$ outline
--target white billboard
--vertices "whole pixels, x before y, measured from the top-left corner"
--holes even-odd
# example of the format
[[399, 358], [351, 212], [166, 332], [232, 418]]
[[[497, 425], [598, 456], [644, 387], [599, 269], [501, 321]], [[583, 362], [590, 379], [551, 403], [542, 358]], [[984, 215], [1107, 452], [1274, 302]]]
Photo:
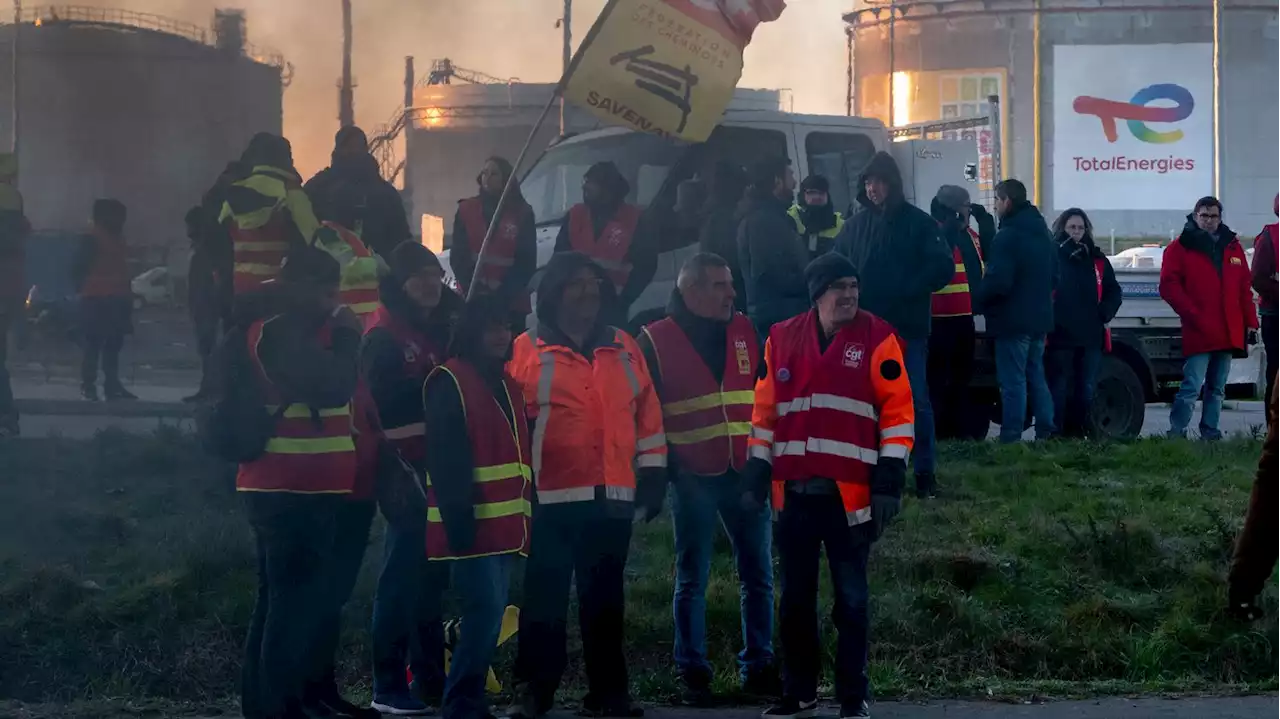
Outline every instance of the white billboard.
[[1212, 47], [1211, 43], [1135, 45], [1055, 45], [1053, 63], [1053, 206], [1058, 209], [1075, 206], [1090, 210], [1165, 210], [1190, 208], [1198, 198], [1211, 193], [1213, 168]]

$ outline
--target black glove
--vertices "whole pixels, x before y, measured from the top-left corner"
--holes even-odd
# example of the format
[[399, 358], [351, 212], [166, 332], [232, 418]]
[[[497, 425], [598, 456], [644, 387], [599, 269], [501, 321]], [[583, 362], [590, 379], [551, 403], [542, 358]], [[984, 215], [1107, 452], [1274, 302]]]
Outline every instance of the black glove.
[[873, 530], [873, 539], [879, 539], [891, 521], [897, 516], [901, 509], [901, 497], [887, 495], [873, 494], [871, 498], [871, 510]]
[[769, 501], [770, 495], [771, 464], [767, 461], [756, 457], [749, 459], [740, 475], [740, 489], [742, 505], [746, 508], [754, 510], [766, 505]]
[[979, 220], [990, 217], [989, 213], [982, 204], [974, 203], [970, 203], [970, 215], [976, 219], [974, 220]]
[[1259, 331], [1254, 328], [1247, 329], [1246, 338], [1246, 346], [1252, 346], [1258, 344], [1259, 340]]
[[667, 486], [666, 473], [665, 468], [644, 468], [639, 471], [637, 479], [636, 502], [636, 519], [650, 522], [661, 513], [665, 499]]

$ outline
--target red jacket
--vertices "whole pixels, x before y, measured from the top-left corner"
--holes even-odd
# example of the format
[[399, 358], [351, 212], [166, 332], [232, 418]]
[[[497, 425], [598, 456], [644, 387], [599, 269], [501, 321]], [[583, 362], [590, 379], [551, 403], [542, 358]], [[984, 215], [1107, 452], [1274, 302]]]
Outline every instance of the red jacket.
[[1164, 253], [1159, 286], [1160, 295], [1180, 317], [1182, 325], [1183, 355], [1187, 356], [1216, 351], [1246, 350], [1246, 330], [1259, 325], [1251, 287], [1251, 275], [1244, 251], [1234, 233], [1222, 224], [1220, 233], [1225, 239], [1218, 243], [1209, 235], [1198, 228], [1189, 214], [1188, 222], [1181, 235]]

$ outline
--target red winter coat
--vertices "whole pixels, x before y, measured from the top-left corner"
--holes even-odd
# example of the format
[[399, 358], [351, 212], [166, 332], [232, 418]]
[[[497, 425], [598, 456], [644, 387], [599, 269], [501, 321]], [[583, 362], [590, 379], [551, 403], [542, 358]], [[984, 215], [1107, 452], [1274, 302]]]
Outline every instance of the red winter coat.
[[1184, 357], [1214, 351], [1246, 351], [1246, 330], [1259, 325], [1251, 287], [1251, 275], [1244, 251], [1234, 233], [1223, 224], [1219, 234], [1226, 239], [1219, 242], [1196, 226], [1189, 214], [1187, 224], [1178, 239], [1165, 250], [1159, 284], [1160, 295], [1181, 318]]

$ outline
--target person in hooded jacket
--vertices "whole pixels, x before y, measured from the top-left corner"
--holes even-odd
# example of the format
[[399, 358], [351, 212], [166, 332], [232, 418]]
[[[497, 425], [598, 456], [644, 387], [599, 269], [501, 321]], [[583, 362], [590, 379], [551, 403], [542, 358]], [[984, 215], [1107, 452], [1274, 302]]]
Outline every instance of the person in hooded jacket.
[[570, 252], [554, 254], [539, 283], [537, 297], [537, 328], [516, 338], [507, 372], [521, 385], [527, 418], [534, 423], [531, 451], [536, 490], [530, 558], [525, 568], [525, 596], [519, 621], [514, 704], [509, 716], [532, 718], [548, 712], [567, 664], [566, 623], [569, 590], [575, 576], [588, 692], [583, 701], [583, 713], [593, 716], [632, 717], [644, 713], [630, 698], [625, 651], [624, 575], [634, 520], [651, 521], [660, 513], [666, 491], [667, 451], [660, 406], [642, 351], [627, 333], [605, 324], [600, 309], [608, 304], [614, 286], [603, 269], [582, 253]]
[[337, 132], [330, 166], [319, 172], [305, 184], [304, 189], [311, 201], [319, 221], [336, 223], [354, 232], [369, 249], [385, 258], [403, 241], [409, 240], [411, 236], [403, 201], [395, 187], [382, 178], [377, 161], [369, 152], [367, 136], [359, 127], [347, 126]]
[[[1266, 356], [1266, 397], [1272, 397], [1277, 377], [1278, 351], [1277, 342], [1280, 331], [1280, 286], [1277, 281], [1278, 254], [1276, 249], [1280, 243], [1280, 224], [1272, 223], [1265, 226], [1261, 233], [1254, 240], [1254, 255], [1251, 267], [1252, 287], [1258, 293], [1261, 319], [1261, 334]], [[1280, 216], [1280, 194], [1273, 200], [1273, 211]]]
[[467, 302], [450, 346], [448, 361], [431, 372], [422, 393], [427, 424], [425, 465], [429, 479], [427, 520], [427, 554], [431, 562], [449, 571], [462, 608], [460, 636], [453, 648], [440, 714], [447, 719], [486, 719], [490, 714], [484, 685], [500, 633], [511, 578], [519, 557], [527, 556], [530, 537], [532, 470], [531, 442], [519, 385], [505, 373], [505, 364], [511, 354], [512, 337], [507, 304], [496, 296], [479, 296]]
[[1053, 404], [1044, 369], [1044, 355], [1047, 335], [1054, 329], [1053, 296], [1056, 279], [1055, 247], [1047, 225], [1040, 211], [1028, 201], [1025, 185], [1014, 178], [997, 183], [995, 208], [1000, 218], [1000, 226], [986, 257], [986, 271], [975, 299], [982, 309], [988, 334], [994, 338], [997, 379], [1000, 387], [1002, 407], [1000, 441], [1007, 443], [1019, 442], [1024, 431], [1029, 391], [1038, 439], [1049, 439], [1055, 430]]
[[643, 209], [625, 201], [632, 187], [614, 163], [605, 161], [592, 165], [584, 175], [582, 185], [582, 202], [571, 207], [561, 224], [554, 249], [556, 253], [573, 251], [584, 254], [605, 270], [614, 287], [613, 300], [604, 310], [608, 322], [620, 327], [627, 322], [631, 305], [653, 278], [657, 268], [657, 240], [643, 218]]
[[796, 180], [788, 159], [784, 157], [770, 157], [757, 162], [751, 170], [751, 185], [737, 231], [737, 252], [745, 283], [747, 299], [747, 311], [760, 337], [766, 337], [772, 325], [805, 311], [809, 305], [803, 270], [808, 262], [808, 252], [788, 211], [794, 200]]
[[832, 250], [835, 238], [843, 227], [844, 221], [843, 215], [835, 210], [829, 194], [829, 180], [821, 175], [814, 174], [807, 177], [801, 182], [799, 202], [791, 207], [788, 212], [796, 224], [796, 230], [804, 242], [811, 260]]
[[[974, 306], [973, 294], [981, 282], [984, 270], [980, 235], [968, 227], [971, 210], [970, 196], [964, 188], [954, 185], [943, 185], [931, 202], [930, 214], [938, 222], [938, 231], [952, 252], [955, 269], [951, 282], [932, 296], [932, 326], [929, 340], [928, 381], [938, 437], [947, 439], [966, 438], [985, 438], [988, 422], [984, 419], [977, 422], [970, 399], [970, 388], [975, 358], [976, 338], [974, 315], [981, 312]], [[981, 426], [980, 437], [972, 428]]]
[[1169, 437], [1185, 437], [1195, 403], [1204, 388], [1204, 398], [1199, 428], [1201, 439], [1218, 440], [1222, 435], [1218, 425], [1232, 358], [1246, 356], [1248, 346], [1254, 342], [1258, 319], [1251, 286], [1252, 276], [1242, 247], [1236, 235], [1223, 221], [1223, 205], [1217, 198], [1207, 196], [1198, 200], [1177, 240], [1165, 250], [1160, 274], [1159, 293], [1178, 315], [1182, 323], [1183, 378], [1171, 408]]
[[928, 345], [931, 328], [932, 294], [946, 286], [955, 273], [951, 246], [939, 237], [936, 221], [929, 214], [906, 202], [900, 169], [891, 155], [878, 151], [859, 178], [858, 211], [848, 218], [836, 239], [834, 251], [851, 260], [861, 281], [861, 307], [891, 324], [904, 342], [905, 367], [912, 390], [916, 433], [913, 466], [916, 495], [927, 496], [934, 492], [936, 462], [934, 413], [928, 387]]
[[[421, 471], [424, 466], [427, 434], [421, 394], [426, 377], [445, 360], [450, 335], [462, 300], [442, 284], [443, 269], [434, 252], [415, 242], [403, 242], [390, 253], [390, 274], [380, 282], [380, 306], [367, 320], [361, 350], [361, 369], [387, 438], [405, 462]], [[421, 714], [440, 704], [444, 689], [442, 613], [442, 596], [448, 577], [447, 567], [427, 562], [424, 552], [426, 532], [425, 516], [402, 516], [384, 506], [388, 526], [384, 540], [383, 563], [375, 592], [372, 630], [374, 685], [373, 708], [394, 715]], [[413, 673], [413, 686], [406, 683], [405, 662]]]
[[705, 218], [699, 232], [699, 251], [716, 255], [724, 259], [729, 265], [733, 278], [735, 297], [734, 301], [737, 311], [747, 313], [747, 291], [737, 248], [738, 225], [748, 181], [745, 169], [737, 165], [720, 159], [714, 166], [708, 198], [708, 205]]
[[1104, 351], [1109, 351], [1110, 335], [1106, 326], [1116, 315], [1122, 302], [1122, 291], [1108, 258], [1094, 243], [1091, 223], [1085, 212], [1078, 208], [1069, 208], [1058, 217], [1052, 228], [1057, 249], [1057, 287], [1054, 297], [1054, 331], [1049, 335], [1046, 356], [1046, 376], [1053, 397], [1056, 431], [1066, 437], [1085, 437], [1093, 432], [1090, 415], [1098, 373]]
[[[533, 211], [521, 194], [518, 182], [513, 184], [501, 216], [482, 261], [480, 255], [485, 235], [495, 213], [504, 188], [513, 172], [512, 165], [505, 159], [497, 156], [486, 159], [477, 178], [478, 195], [459, 201], [454, 221], [450, 254], [450, 263], [462, 294], [466, 296], [474, 276], [479, 282], [477, 290], [495, 294], [507, 302], [512, 314], [512, 327], [523, 327], [526, 317], [531, 311], [529, 284], [536, 268], [537, 250], [535, 219]], [[479, 276], [475, 274], [480, 261]]]

